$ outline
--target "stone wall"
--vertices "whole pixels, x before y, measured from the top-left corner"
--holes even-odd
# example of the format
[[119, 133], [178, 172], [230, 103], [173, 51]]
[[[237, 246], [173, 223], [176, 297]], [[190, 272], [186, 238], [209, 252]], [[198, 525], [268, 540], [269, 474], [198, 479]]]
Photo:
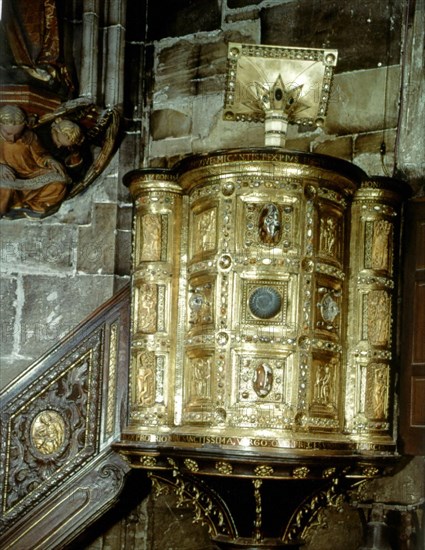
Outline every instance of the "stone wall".
[[[170, 165], [182, 155], [236, 146], [263, 146], [263, 123], [231, 122], [223, 120], [223, 95], [225, 86], [227, 45], [228, 41], [300, 47], [337, 48], [339, 55], [324, 129], [289, 126], [287, 145], [290, 149], [328, 154], [354, 162], [371, 174], [393, 173], [395, 144], [401, 84], [400, 51], [402, 36], [402, 2], [385, 3], [383, 7], [372, 1], [337, 2], [331, 0], [260, 1], [230, 1], [219, 3], [213, 1], [186, 3], [183, 11], [179, 3], [172, 3], [160, 18], [154, 6], [148, 8], [148, 45], [146, 54], [154, 76], [148, 91], [149, 112], [145, 112], [146, 144], [145, 163], [154, 166]], [[381, 155], [381, 144], [385, 142], [385, 156]]]
[[0, 219], [1, 308], [0, 313], [1, 343], [0, 382], [3, 387], [54, 345], [71, 330], [122, 287], [129, 279], [130, 260], [131, 220], [132, 207], [120, 180], [122, 175], [118, 170], [119, 154], [108, 167], [107, 172], [85, 193], [64, 203], [58, 213], [41, 221]]
[[[20, 219], [16, 220], [0, 219], [0, 389], [7, 385], [98, 307], [111, 297], [129, 280], [130, 264], [132, 207], [127, 190], [122, 184], [122, 175], [134, 166], [136, 152], [129, 150], [125, 138], [115, 156], [104, 171], [86, 192], [64, 202], [56, 214], [41, 220]], [[123, 111], [124, 33], [123, 19], [125, 15], [122, 2], [115, 0], [108, 0], [95, 12], [97, 3], [77, 3], [59, 2], [60, 26], [64, 29], [66, 54], [74, 60], [79, 78], [79, 96], [88, 97], [101, 108], [115, 106]], [[8, 62], [6, 47], [2, 49], [0, 64], [3, 85], [25, 83], [23, 73], [15, 68], [4, 70]], [[29, 85], [36, 87], [43, 93], [43, 86], [30, 80]], [[99, 65], [99, 70], [95, 72], [93, 64]]]

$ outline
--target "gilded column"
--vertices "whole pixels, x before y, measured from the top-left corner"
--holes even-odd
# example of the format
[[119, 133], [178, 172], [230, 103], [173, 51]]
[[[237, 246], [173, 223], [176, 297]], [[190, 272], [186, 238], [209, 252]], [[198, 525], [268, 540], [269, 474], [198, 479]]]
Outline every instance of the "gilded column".
[[129, 188], [135, 202], [133, 236], [132, 313], [131, 371], [130, 380], [130, 429], [139, 426], [169, 426], [173, 424], [174, 406], [179, 400], [173, 393], [173, 399], [169, 400], [169, 396], [175, 385], [174, 364], [175, 366], [178, 341], [178, 288], [181, 259], [180, 249], [182, 209], [181, 188], [177, 185], [175, 175], [166, 170], [136, 170], [126, 175], [125, 183]]
[[352, 211], [350, 246], [350, 268], [347, 337], [347, 370], [345, 419], [347, 432], [361, 439], [366, 437], [370, 442], [374, 435], [382, 441], [382, 435], [390, 439], [394, 437], [392, 424], [395, 348], [394, 334], [396, 313], [400, 218], [401, 203], [406, 194], [406, 190], [402, 183], [390, 178], [377, 177], [363, 182], [355, 195]]

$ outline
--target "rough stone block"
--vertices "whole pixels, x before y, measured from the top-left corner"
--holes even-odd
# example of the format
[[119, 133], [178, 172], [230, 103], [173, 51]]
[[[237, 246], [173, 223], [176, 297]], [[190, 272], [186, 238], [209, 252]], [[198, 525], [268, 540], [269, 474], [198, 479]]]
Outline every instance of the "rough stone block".
[[339, 138], [330, 139], [317, 144], [313, 144], [313, 149], [314, 153], [324, 154], [340, 158], [351, 161], [353, 154], [353, 140], [351, 136], [347, 136]]
[[131, 203], [127, 205], [119, 205], [117, 212], [117, 229], [123, 230], [127, 230], [131, 231], [132, 227], [132, 222], [133, 206]]
[[324, 129], [327, 133], [334, 134], [363, 133], [385, 128], [393, 128], [397, 126], [400, 73], [400, 66], [394, 66], [386, 68], [379, 68], [336, 75], [332, 87]]
[[45, 220], [37, 222], [27, 220], [1, 221], [1, 236], [0, 249], [1, 265], [3, 270], [22, 271], [40, 270], [46, 273], [53, 270], [62, 271], [70, 271], [73, 267], [72, 263], [74, 243], [74, 228], [68, 225], [49, 222], [45, 223], [49, 218]]
[[115, 266], [115, 274], [121, 276], [125, 276], [130, 275], [131, 271], [131, 243], [132, 235], [130, 231], [117, 230], [116, 235], [116, 243]]
[[227, 4], [228, 8], [233, 9], [249, 7], [249, 6], [261, 4], [262, 0], [227, 0]]
[[94, 204], [92, 222], [90, 226], [86, 227], [80, 227], [78, 233], [77, 264], [77, 272], [100, 274], [113, 274], [115, 265], [115, 233], [117, 217], [117, 205], [109, 203]]
[[310, 150], [310, 145], [312, 141], [312, 137], [307, 137], [305, 138], [287, 139], [285, 146], [285, 148], [291, 150], [296, 151], [309, 152]]
[[187, 40], [183, 40], [177, 44], [163, 49], [158, 53], [158, 63], [155, 82], [155, 104], [162, 107], [169, 101], [186, 96], [196, 96], [200, 94], [211, 93], [224, 90], [223, 80], [227, 66], [227, 44], [222, 40], [206, 44], [193, 43]]
[[[394, 155], [396, 135], [396, 129], [369, 133], [356, 136], [354, 143], [354, 151], [353, 162], [364, 170], [370, 175], [382, 175], [393, 174], [395, 159]], [[381, 146], [384, 141], [386, 151], [383, 158], [380, 153]]]
[[353, 159], [353, 163], [363, 169], [368, 175], [373, 176], [388, 176], [393, 174], [394, 164], [394, 153], [390, 152], [385, 155], [385, 159], [383, 164], [381, 155], [378, 153], [367, 153], [356, 155]]
[[356, 0], [348, 2], [341, 2], [337, 0], [296, 0], [278, 5], [263, 8], [260, 13], [262, 24], [261, 44], [319, 48], [325, 47], [338, 49], [339, 55], [336, 71], [340, 72], [377, 67], [379, 63], [386, 65], [399, 63], [401, 36], [402, 2], [376, 2], [376, 0]]
[[12, 353], [15, 337], [16, 302], [17, 284], [17, 280], [16, 276], [3, 276], [0, 280], [0, 300], [1, 304], [0, 311], [0, 355], [4, 357]]
[[150, 2], [148, 16], [148, 41], [159, 40], [166, 37], [173, 37], [214, 30], [220, 28], [221, 20], [221, 14], [218, 2], [207, 0], [170, 0], [165, 5], [161, 2]]
[[169, 137], [180, 137], [189, 135], [191, 131], [191, 119], [187, 114], [171, 109], [163, 109], [152, 112], [150, 125], [151, 131], [151, 135], [154, 140], [163, 139]]
[[354, 143], [354, 155], [358, 155], [366, 153], [380, 153], [381, 143], [385, 142], [386, 152], [389, 153], [394, 151], [396, 136], [396, 130], [393, 129], [388, 130], [363, 134], [356, 136]]
[[28, 364], [37, 359], [54, 345], [103, 303], [112, 296], [114, 277], [110, 275], [102, 275], [92, 276], [82, 275], [61, 277], [44, 275], [29, 275], [23, 277], [23, 300], [20, 330], [20, 354], [28, 358]]

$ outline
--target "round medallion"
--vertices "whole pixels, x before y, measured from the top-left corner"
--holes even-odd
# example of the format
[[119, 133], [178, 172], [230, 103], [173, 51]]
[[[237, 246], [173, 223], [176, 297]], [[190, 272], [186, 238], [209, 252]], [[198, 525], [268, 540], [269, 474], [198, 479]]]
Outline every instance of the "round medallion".
[[339, 313], [339, 309], [338, 305], [332, 297], [328, 292], [323, 298], [320, 304], [319, 304], [321, 312], [322, 317], [324, 321], [332, 323], [336, 317]]
[[63, 446], [65, 439], [65, 423], [63, 418], [58, 412], [51, 410], [43, 410], [33, 420], [31, 427], [31, 438], [34, 448], [41, 454], [46, 456], [55, 454]]
[[223, 195], [228, 196], [232, 195], [235, 190], [235, 184], [231, 181], [225, 181], [222, 186], [222, 191]]
[[204, 299], [202, 295], [198, 294], [195, 294], [190, 297], [189, 302], [189, 306], [193, 311], [197, 311], [201, 309], [201, 308], [204, 304]]
[[269, 319], [275, 316], [280, 311], [282, 303], [281, 295], [272, 287], [259, 287], [253, 291], [249, 298], [249, 307], [252, 314], [261, 319]]
[[232, 260], [232, 259], [230, 255], [225, 254], [223, 255], [222, 255], [219, 261], [219, 267], [224, 270], [229, 268], [230, 266], [231, 268]]

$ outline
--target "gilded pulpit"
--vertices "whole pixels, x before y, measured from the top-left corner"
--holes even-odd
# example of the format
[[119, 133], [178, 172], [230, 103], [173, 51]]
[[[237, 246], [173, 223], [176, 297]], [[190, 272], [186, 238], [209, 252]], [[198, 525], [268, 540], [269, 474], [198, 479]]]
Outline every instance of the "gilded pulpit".
[[[230, 44], [225, 116], [227, 120], [265, 120], [266, 147], [223, 150], [186, 157], [169, 169], [139, 169], [124, 176], [134, 200], [131, 373], [129, 422], [117, 448], [133, 467], [147, 469], [157, 491], [173, 490], [181, 501], [193, 504], [196, 518], [209, 526], [211, 537], [220, 548], [299, 548], [307, 538], [310, 526], [321, 522], [323, 508], [337, 506], [364, 480], [392, 473], [399, 461], [394, 415], [395, 352], [400, 216], [407, 186], [391, 178], [371, 177], [350, 163], [330, 156], [287, 151], [283, 148], [287, 123], [322, 124], [337, 52]], [[269, 75], [260, 82], [254, 80], [269, 69]]]
[[[158, 483], [157, 472], [174, 471], [175, 490], [189, 494], [201, 511], [208, 507], [202, 499], [211, 499], [209, 516], [213, 537], [218, 543], [252, 547], [298, 547], [314, 515], [340, 497], [339, 491], [363, 479], [391, 473], [397, 461], [393, 411], [395, 310], [397, 294], [397, 258], [401, 203], [405, 191], [402, 183], [386, 178], [369, 178], [358, 167], [334, 158], [267, 148], [221, 151], [186, 158], [170, 170], [136, 170], [125, 177], [135, 201], [130, 422], [118, 447], [134, 467], [146, 467]], [[264, 516], [269, 492], [278, 504], [277, 486], [285, 481], [303, 497], [287, 512], [288, 503], [283, 502], [279, 528], [268, 526]], [[248, 489], [237, 484], [252, 485], [252, 519], [237, 519], [225, 503], [225, 479], [241, 495]]]

